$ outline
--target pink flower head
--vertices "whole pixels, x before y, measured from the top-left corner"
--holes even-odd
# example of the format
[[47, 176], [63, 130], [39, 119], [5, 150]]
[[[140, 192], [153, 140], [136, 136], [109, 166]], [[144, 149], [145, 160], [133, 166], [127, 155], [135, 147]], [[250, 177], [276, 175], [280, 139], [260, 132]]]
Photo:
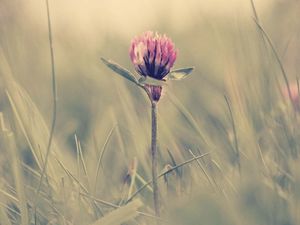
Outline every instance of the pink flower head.
[[297, 83], [293, 83], [289, 85], [291, 94], [291, 98], [289, 95], [289, 93], [287, 88], [286, 86], [283, 90], [283, 94], [286, 99], [292, 98], [290, 99], [295, 109], [300, 110], [300, 99], [298, 87]]
[[[139, 36], [136, 37], [132, 40], [129, 52], [130, 57], [133, 64], [136, 70], [140, 75], [145, 76], [149, 76], [155, 79], [162, 80], [167, 75], [174, 64], [177, 55], [177, 51], [172, 40], [165, 35], [161, 35], [157, 33], [153, 33], [152, 31], [148, 31]], [[162, 86], [146, 85], [146, 87], [149, 91], [151, 95], [153, 101], [157, 101], [160, 99], [162, 91]]]
[[136, 70], [140, 75], [145, 76], [149, 76], [156, 79], [161, 80], [169, 73], [176, 59], [177, 51], [171, 39], [165, 35], [161, 35], [157, 33], [153, 33], [152, 31], [148, 31], [139, 36], [135, 37], [132, 41], [129, 52], [131, 60]]

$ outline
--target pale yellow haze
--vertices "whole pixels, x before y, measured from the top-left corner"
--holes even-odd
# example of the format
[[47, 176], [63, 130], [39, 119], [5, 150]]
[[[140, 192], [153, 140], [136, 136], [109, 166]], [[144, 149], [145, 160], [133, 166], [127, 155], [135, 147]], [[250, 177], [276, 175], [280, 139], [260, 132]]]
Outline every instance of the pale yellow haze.
[[[180, 31], [185, 27], [192, 23], [195, 19], [199, 20], [208, 14], [216, 16], [251, 16], [251, 5], [250, 0], [177, 0], [170, 1], [152, 0], [112, 0], [108, 1], [98, 0], [91, 0], [87, 1], [77, 0], [51, 0], [52, 15], [56, 26], [68, 27], [76, 32], [95, 32], [95, 28], [106, 32], [111, 31], [116, 32], [131, 37], [133, 33], [139, 30], [141, 31], [154, 28], [162, 23], [165, 23], [175, 30]], [[29, 0], [27, 3], [29, 14], [32, 15], [34, 20], [40, 20], [43, 15], [44, 1]], [[255, 2], [257, 9], [261, 14], [272, 0], [256, 0]]]

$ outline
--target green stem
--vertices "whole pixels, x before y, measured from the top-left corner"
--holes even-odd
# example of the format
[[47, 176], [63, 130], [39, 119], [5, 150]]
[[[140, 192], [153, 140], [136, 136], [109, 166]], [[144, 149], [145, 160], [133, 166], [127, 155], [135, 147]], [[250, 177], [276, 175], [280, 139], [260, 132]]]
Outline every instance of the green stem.
[[153, 199], [154, 203], [155, 215], [158, 217], [160, 217], [160, 209], [159, 192], [157, 180], [157, 169], [158, 163], [157, 150], [157, 104], [156, 102], [152, 102], [152, 108], [151, 112], [152, 124], [151, 144], [152, 167], [153, 190]]

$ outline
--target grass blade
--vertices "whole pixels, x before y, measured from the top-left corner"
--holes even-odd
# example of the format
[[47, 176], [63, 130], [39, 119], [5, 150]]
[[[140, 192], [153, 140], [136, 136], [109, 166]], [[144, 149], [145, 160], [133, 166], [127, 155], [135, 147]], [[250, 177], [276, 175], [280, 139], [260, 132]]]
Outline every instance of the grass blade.
[[91, 224], [92, 225], [119, 225], [132, 219], [136, 217], [138, 214], [137, 210], [142, 206], [142, 202], [140, 200], [136, 200], [132, 202], [131, 202], [126, 205], [119, 208], [106, 215], [102, 218]]
[[2, 140], [7, 149], [10, 154], [11, 166], [13, 174], [14, 181], [15, 183], [17, 196], [19, 201], [19, 206], [21, 217], [21, 225], [28, 225], [29, 223], [29, 217], [25, 192], [24, 178], [23, 177], [20, 163], [19, 156], [13, 133], [7, 130], [2, 123], [2, 128], [1, 132]]

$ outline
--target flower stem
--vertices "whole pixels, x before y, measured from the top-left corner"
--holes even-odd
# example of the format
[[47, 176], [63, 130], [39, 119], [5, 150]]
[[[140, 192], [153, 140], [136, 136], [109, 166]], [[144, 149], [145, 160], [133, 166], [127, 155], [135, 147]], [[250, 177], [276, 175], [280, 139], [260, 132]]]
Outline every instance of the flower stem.
[[152, 108], [151, 112], [152, 124], [151, 144], [152, 167], [153, 190], [153, 199], [154, 203], [155, 215], [158, 217], [160, 217], [160, 209], [159, 192], [157, 180], [157, 169], [158, 163], [157, 150], [157, 104], [156, 102], [152, 102]]

